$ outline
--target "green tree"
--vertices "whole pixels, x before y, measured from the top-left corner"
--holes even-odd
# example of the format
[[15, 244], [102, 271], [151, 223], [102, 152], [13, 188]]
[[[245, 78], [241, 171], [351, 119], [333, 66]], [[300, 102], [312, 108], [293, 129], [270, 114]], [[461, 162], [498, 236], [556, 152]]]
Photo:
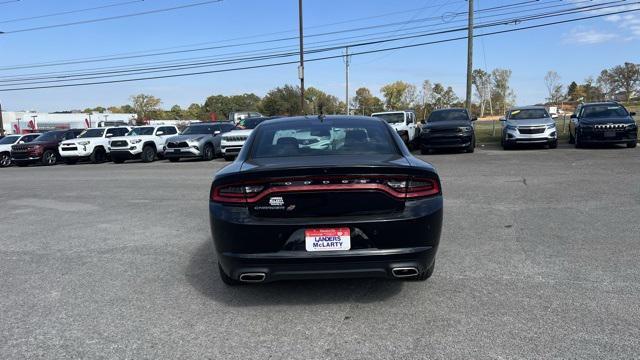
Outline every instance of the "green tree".
[[574, 81], [572, 81], [568, 87], [567, 90], [567, 98], [571, 101], [575, 101], [579, 98], [578, 93], [578, 84]]
[[161, 100], [151, 95], [141, 94], [130, 96], [131, 101], [131, 105], [135, 112], [137, 116], [137, 122], [142, 123], [146, 120], [150, 119], [152, 114], [156, 113], [160, 110]]
[[343, 111], [347, 107], [340, 102], [338, 98], [332, 95], [327, 94], [320, 90], [314, 87], [310, 87], [305, 90], [305, 99], [310, 106], [311, 113], [318, 114], [322, 113], [325, 114], [336, 114]]
[[415, 106], [417, 98], [417, 89], [414, 85], [401, 81], [396, 81], [396, 82], [383, 86], [380, 90], [385, 99], [385, 107], [389, 110], [398, 110], [411, 108]]
[[203, 120], [205, 119], [201, 105], [196, 103], [192, 103], [187, 109], [185, 112], [185, 118], [191, 120], [196, 120], [198, 119]]
[[375, 96], [373, 96], [369, 89], [365, 87], [361, 87], [355, 91], [355, 96], [352, 100], [351, 107], [356, 110], [363, 115], [370, 116], [372, 113], [384, 111], [384, 105], [381, 99]]
[[202, 107], [202, 112], [208, 116], [214, 112], [218, 117], [228, 118], [230, 112], [239, 111], [257, 111], [261, 99], [256, 95], [252, 93], [246, 94], [229, 96], [219, 95], [209, 96]]
[[269, 91], [262, 100], [260, 110], [263, 114], [270, 116], [277, 115], [282, 115], [289, 116], [303, 114], [305, 111], [301, 108], [300, 99], [300, 90], [299, 86], [285, 85]]

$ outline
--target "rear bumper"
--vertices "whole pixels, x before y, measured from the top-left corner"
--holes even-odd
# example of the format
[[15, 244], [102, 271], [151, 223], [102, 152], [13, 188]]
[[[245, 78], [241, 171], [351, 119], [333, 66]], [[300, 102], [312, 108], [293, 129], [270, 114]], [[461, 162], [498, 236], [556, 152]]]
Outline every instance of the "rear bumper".
[[387, 249], [385, 250], [373, 249], [346, 251], [337, 254], [309, 255], [309, 253], [302, 254], [298, 251], [285, 251], [265, 256], [261, 254], [236, 254], [226, 253], [218, 255], [218, 261], [227, 275], [234, 279], [238, 279], [241, 274], [254, 273], [265, 273], [265, 282], [284, 280], [375, 277], [382, 278], [393, 278], [392, 269], [406, 267], [415, 268], [422, 272], [432, 265], [436, 256], [437, 247], [417, 247], [413, 248]]
[[[336, 218], [258, 218], [251, 216], [246, 208], [210, 203], [210, 224], [218, 260], [226, 274], [236, 280], [242, 273], [265, 273], [265, 281], [310, 278], [375, 277], [392, 277], [391, 269], [397, 267], [414, 267], [423, 272], [433, 263], [439, 243], [442, 224], [442, 196], [410, 202], [401, 213], [370, 216], [348, 216]], [[332, 228], [349, 227], [351, 231], [351, 250], [324, 252], [306, 252], [304, 230], [311, 228]]]

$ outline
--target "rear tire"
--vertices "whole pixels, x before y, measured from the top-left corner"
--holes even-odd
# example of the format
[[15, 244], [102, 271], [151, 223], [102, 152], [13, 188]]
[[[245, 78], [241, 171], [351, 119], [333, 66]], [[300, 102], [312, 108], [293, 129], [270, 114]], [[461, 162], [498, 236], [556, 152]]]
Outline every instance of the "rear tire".
[[627, 144], [627, 148], [636, 148], [637, 146], [637, 141], [632, 142], [628, 143]]
[[41, 160], [42, 165], [47, 166], [51, 166], [56, 164], [57, 162], [57, 156], [54, 151], [48, 150], [44, 152], [44, 153]]
[[207, 161], [212, 161], [215, 156], [215, 151], [214, 147], [210, 144], [206, 144], [203, 149], [202, 160]]
[[169, 158], [169, 161], [172, 162], [179, 162], [180, 160], [180, 158]]
[[94, 164], [98, 164], [103, 163], [106, 161], [106, 154], [105, 150], [100, 148], [95, 148], [90, 157], [90, 161]]
[[155, 160], [156, 152], [154, 148], [151, 146], [147, 145], [143, 147], [141, 156], [142, 162], [147, 163], [153, 162]]
[[237, 286], [242, 284], [241, 282], [230, 277], [226, 274], [219, 263], [218, 262], [218, 267], [220, 278], [224, 284], [228, 285], [229, 286]]
[[569, 144], [575, 144], [575, 139], [572, 133], [569, 130]]

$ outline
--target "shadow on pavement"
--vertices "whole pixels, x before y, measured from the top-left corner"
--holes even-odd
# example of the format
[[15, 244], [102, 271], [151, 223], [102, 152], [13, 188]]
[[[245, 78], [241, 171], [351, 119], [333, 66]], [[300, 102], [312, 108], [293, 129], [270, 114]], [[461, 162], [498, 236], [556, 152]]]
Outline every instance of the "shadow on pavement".
[[350, 303], [371, 303], [383, 301], [400, 293], [403, 287], [403, 282], [383, 279], [347, 279], [325, 280], [287, 281], [253, 285], [244, 285], [232, 287], [224, 285], [219, 277], [212, 241], [210, 240], [199, 246], [192, 255], [185, 275], [189, 283], [200, 292], [213, 300], [232, 306], [283, 305], [304, 305]]

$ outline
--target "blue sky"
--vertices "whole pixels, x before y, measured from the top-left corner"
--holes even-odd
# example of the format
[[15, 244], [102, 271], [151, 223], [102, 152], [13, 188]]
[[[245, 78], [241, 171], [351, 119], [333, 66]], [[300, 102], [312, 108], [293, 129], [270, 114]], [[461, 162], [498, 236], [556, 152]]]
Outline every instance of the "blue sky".
[[[231, 0], [163, 13], [37, 31], [13, 32], [23, 29], [113, 16], [200, 2], [205, 0], [148, 0], [87, 12], [29, 20], [10, 21], [14, 19], [126, 2], [126, 0], [64, 0], [21, 0], [0, 5], [0, 40], [0, 67], [83, 58], [105, 57], [114, 54], [137, 52], [153, 53], [166, 48], [184, 49], [251, 42], [295, 36], [297, 32], [297, 0]], [[543, 77], [548, 70], [557, 70], [564, 82], [581, 81], [588, 76], [597, 76], [601, 69], [629, 61], [638, 62], [638, 46], [640, 42], [640, 12], [476, 39], [475, 67], [491, 69], [500, 67], [513, 69], [512, 85], [517, 97], [517, 103], [522, 105], [543, 101], [546, 95]], [[152, 94], [161, 98], [166, 109], [175, 104], [186, 106], [194, 102], [202, 103], [208, 95], [253, 92], [261, 96], [276, 86], [298, 83], [296, 64], [276, 67], [167, 79], [58, 89], [0, 92], [0, 102], [5, 110], [28, 110], [51, 111], [126, 104], [130, 95], [140, 93]], [[307, 35], [397, 22], [397, 25], [347, 33], [310, 37], [305, 40], [309, 48], [326, 45], [312, 44], [319, 41], [341, 42], [337, 38], [359, 36], [363, 38], [342, 40], [342, 44], [357, 42], [378, 32], [386, 32], [385, 37], [464, 25], [465, 17], [453, 13], [465, 11], [466, 2], [459, 0], [342, 0], [305, 0], [305, 23]], [[382, 85], [399, 79], [419, 86], [425, 79], [452, 87], [461, 98], [464, 94], [466, 59], [466, 41], [462, 40], [389, 52], [352, 57], [351, 90], [364, 85], [377, 94]], [[168, 60], [222, 56], [228, 53], [245, 52], [244, 56], [262, 51], [282, 51], [276, 47], [290, 46], [293, 50], [298, 40], [277, 42], [162, 56], [39, 68], [0, 70], [0, 78], [43, 72], [58, 72]], [[315, 87], [344, 98], [344, 63], [340, 58], [306, 64], [306, 85]], [[534, 4], [477, 15], [485, 21], [583, 6], [584, 0], [541, 0]], [[376, 49], [464, 35], [457, 33], [370, 46], [361, 49]], [[478, 10], [525, 1], [476, 0]], [[494, 29], [512, 29], [530, 24], [525, 22]], [[340, 50], [307, 57], [338, 55]], [[590, 13], [563, 17], [568, 18], [594, 14]], [[518, 15], [498, 15], [517, 11]]]

